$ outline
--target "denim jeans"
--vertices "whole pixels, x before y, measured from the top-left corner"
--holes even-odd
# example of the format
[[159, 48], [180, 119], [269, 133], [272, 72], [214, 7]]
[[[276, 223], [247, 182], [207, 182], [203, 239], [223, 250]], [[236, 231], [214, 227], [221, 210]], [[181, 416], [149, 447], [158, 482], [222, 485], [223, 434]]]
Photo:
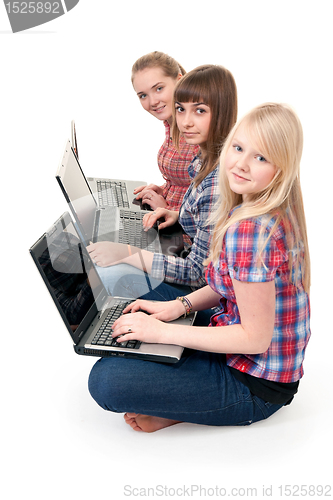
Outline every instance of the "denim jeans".
[[281, 405], [268, 403], [251, 393], [249, 389], [235, 378], [224, 361], [224, 357], [218, 354], [198, 351], [186, 350], [179, 363], [169, 364], [116, 357], [100, 359], [93, 367], [89, 379], [89, 390], [93, 398], [103, 409], [117, 413], [132, 412], [192, 423], [217, 426], [246, 425], [265, 419], [280, 409]]

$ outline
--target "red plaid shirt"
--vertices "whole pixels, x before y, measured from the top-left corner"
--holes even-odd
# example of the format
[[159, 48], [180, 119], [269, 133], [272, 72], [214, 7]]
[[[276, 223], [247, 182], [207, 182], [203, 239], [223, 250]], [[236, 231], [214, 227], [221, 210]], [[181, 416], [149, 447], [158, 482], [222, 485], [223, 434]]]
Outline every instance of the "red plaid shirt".
[[[296, 382], [303, 376], [303, 362], [305, 350], [310, 336], [310, 308], [308, 295], [300, 283], [297, 290], [290, 282], [288, 262], [289, 258], [284, 227], [281, 223], [274, 231], [268, 242], [262, 255], [264, 266], [257, 262], [259, 233], [262, 226], [263, 217], [238, 222], [227, 230], [218, 264], [215, 268], [211, 262], [206, 270], [206, 279], [211, 288], [222, 296], [220, 302], [222, 309], [211, 318], [211, 326], [223, 326], [241, 323], [241, 320], [231, 279], [248, 282], [264, 282], [274, 280], [276, 292], [275, 325], [271, 344], [265, 353], [256, 355], [242, 354], [227, 354], [227, 362], [229, 366], [253, 376], [282, 383]], [[272, 218], [262, 237], [266, 238], [275, 221]]]
[[190, 184], [191, 180], [188, 172], [188, 168], [192, 161], [199, 151], [199, 146], [194, 146], [188, 145], [182, 137], [180, 139], [180, 149], [179, 153], [173, 145], [170, 135], [170, 126], [167, 121], [164, 121], [166, 136], [165, 140], [158, 153], [158, 165], [162, 175], [166, 182], [162, 187], [163, 189], [163, 196], [168, 204], [167, 208], [171, 210], [179, 210], [183, 200], [183, 198]]

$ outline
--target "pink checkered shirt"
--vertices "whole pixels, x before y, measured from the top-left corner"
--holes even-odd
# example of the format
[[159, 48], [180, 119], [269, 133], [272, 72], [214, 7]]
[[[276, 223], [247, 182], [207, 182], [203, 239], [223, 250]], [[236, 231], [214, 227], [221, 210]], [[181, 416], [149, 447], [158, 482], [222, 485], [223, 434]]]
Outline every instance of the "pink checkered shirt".
[[180, 149], [179, 153], [173, 145], [170, 135], [170, 126], [167, 121], [164, 121], [166, 135], [165, 140], [158, 153], [158, 165], [162, 175], [166, 182], [162, 187], [163, 189], [163, 196], [168, 204], [167, 208], [171, 210], [179, 210], [186, 192], [190, 184], [191, 180], [188, 172], [188, 168], [192, 161], [199, 151], [199, 146], [194, 146], [188, 145], [182, 137], [180, 139]]

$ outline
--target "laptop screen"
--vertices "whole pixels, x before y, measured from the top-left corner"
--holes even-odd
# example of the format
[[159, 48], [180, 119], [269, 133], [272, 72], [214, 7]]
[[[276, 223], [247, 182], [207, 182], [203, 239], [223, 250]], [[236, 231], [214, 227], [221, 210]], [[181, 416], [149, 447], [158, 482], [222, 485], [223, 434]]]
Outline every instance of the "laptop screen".
[[77, 222], [84, 234], [82, 236], [87, 243], [92, 240], [95, 216], [97, 205], [87, 181], [69, 141], [66, 145], [65, 151], [57, 172], [56, 177], [59, 183], [68, 203], [73, 206], [73, 213]]
[[106, 291], [84, 246], [79, 238], [74, 225], [68, 213], [65, 213], [57, 222], [30, 250], [38, 268], [76, 345], [87, 327], [102, 307], [107, 295]]

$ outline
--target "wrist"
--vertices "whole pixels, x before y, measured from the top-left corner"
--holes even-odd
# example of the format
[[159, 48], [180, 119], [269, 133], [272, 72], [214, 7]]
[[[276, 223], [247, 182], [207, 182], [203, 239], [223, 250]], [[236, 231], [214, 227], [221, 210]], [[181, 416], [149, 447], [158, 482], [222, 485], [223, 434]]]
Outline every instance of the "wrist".
[[184, 312], [184, 313], [183, 317], [186, 318], [192, 311], [192, 304], [190, 300], [185, 296], [180, 296], [175, 299], [178, 301], [182, 304]]

